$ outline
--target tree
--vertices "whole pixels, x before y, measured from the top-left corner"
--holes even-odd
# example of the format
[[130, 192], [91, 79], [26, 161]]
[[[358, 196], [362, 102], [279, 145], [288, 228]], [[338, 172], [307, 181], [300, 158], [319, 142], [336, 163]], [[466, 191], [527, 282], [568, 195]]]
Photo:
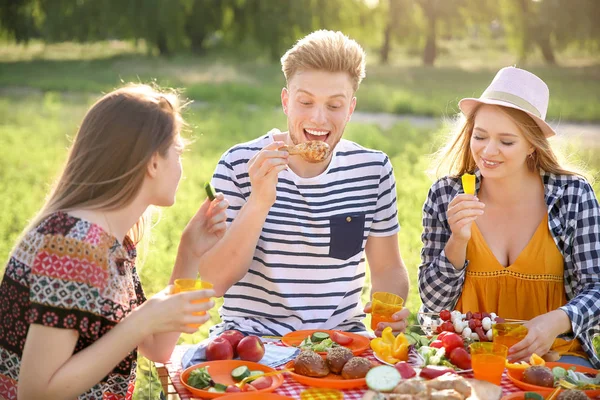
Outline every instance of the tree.
[[27, 42], [34, 37], [39, 35], [38, 24], [36, 17], [38, 9], [38, 3], [34, 0], [0, 0], [0, 31], [4, 31], [10, 35], [18, 43]]

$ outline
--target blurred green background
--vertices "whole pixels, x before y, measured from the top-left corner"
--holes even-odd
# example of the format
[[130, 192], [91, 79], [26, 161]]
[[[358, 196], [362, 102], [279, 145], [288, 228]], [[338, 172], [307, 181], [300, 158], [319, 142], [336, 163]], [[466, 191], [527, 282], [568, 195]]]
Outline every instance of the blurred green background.
[[[285, 84], [278, 59], [300, 37], [318, 28], [341, 30], [363, 45], [368, 54], [367, 76], [357, 94], [358, 108], [346, 130], [345, 138], [386, 152], [393, 162], [397, 183], [401, 251], [413, 284], [407, 304], [415, 312], [419, 305], [416, 280], [420, 249], [421, 208], [433, 177], [426, 175], [429, 157], [449, 128], [445, 122], [455, 115], [459, 98], [480, 95], [500, 67], [514, 65], [532, 70], [550, 85], [549, 121], [563, 134], [551, 141], [570, 163], [586, 166], [592, 177], [600, 172], [600, 1], [593, 0], [91, 0], [0, 0], [0, 243], [0, 273], [17, 236], [42, 203], [47, 190], [63, 165], [68, 147], [87, 108], [102, 94], [126, 82], [152, 82], [178, 88], [193, 102], [185, 113], [190, 126], [188, 136], [195, 140], [184, 156], [184, 175], [175, 206], [163, 210], [148, 245], [142, 250], [139, 271], [148, 296], [166, 286], [182, 229], [204, 199], [203, 183], [209, 180], [220, 155], [232, 145], [255, 138], [273, 127], [287, 128], [279, 103], [281, 87]], [[148, 398], [148, 393], [157, 393], [160, 386], [152, 376], [152, 365], [141, 359], [136, 398]], [[183, 335], [182, 342], [194, 343], [206, 338], [208, 326], [204, 326], [194, 335]], [[362, 293], [365, 302], [370, 292], [367, 285]], [[215, 307], [211, 324], [218, 321]]]

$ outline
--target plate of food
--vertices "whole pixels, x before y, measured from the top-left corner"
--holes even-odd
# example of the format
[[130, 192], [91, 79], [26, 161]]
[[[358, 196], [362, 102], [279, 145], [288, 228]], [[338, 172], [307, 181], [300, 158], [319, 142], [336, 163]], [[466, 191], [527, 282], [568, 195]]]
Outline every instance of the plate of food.
[[[461, 369], [458, 367], [454, 365], [445, 365], [442, 367], [446, 367], [452, 369], [458, 374], [471, 373], [473, 372], [472, 368], [470, 369]], [[374, 354], [374, 358], [381, 363], [385, 365], [394, 366], [396, 365], [385, 361], [379, 357], [375, 352]], [[418, 374], [418, 372], [421, 368], [422, 367], [414, 367]]]
[[429, 393], [423, 398], [436, 399], [479, 400], [500, 400], [502, 393], [502, 388], [488, 382], [471, 379], [466, 379], [454, 373], [447, 373], [430, 378], [424, 377], [422, 373], [418, 376], [414, 375], [407, 377], [404, 371], [399, 371], [397, 367], [383, 365], [371, 369], [366, 376], [366, 380], [369, 391], [364, 395], [363, 400], [390, 400], [400, 398], [414, 398], [414, 394]]
[[262, 375], [276, 372], [276, 370], [263, 364], [240, 360], [220, 360], [204, 362], [194, 365], [182, 371], [180, 375], [180, 379], [183, 385], [195, 396], [203, 398], [215, 398], [239, 392], [243, 392], [268, 393], [273, 391], [283, 383], [284, 377], [280, 374], [270, 376], [260, 377], [250, 382], [243, 385], [241, 389], [235, 384], [240, 382], [245, 378], [254, 375]]
[[527, 391], [540, 391], [553, 390], [555, 387], [560, 386], [566, 389], [578, 389], [583, 391], [588, 397], [593, 398], [600, 395], [600, 371], [590, 368], [571, 364], [556, 362], [546, 362], [545, 365], [533, 365], [522, 371], [507, 369], [508, 378], [518, 387]]
[[300, 330], [289, 333], [282, 337], [282, 343], [288, 346], [294, 347], [298, 347], [303, 350], [312, 350], [322, 355], [326, 355], [329, 348], [336, 347], [345, 347], [351, 350], [354, 355], [359, 355], [369, 348], [370, 344], [370, 338], [355, 333], [332, 330]]
[[351, 350], [345, 347], [339, 346], [329, 349], [326, 355], [323, 355], [311, 350], [304, 350], [292, 361], [288, 362], [285, 366], [286, 369], [294, 369], [289, 374], [292, 378], [298, 382], [308, 386], [339, 389], [345, 389], [365, 387], [366, 385], [365, 377], [369, 370], [376, 365], [366, 358], [353, 355]]

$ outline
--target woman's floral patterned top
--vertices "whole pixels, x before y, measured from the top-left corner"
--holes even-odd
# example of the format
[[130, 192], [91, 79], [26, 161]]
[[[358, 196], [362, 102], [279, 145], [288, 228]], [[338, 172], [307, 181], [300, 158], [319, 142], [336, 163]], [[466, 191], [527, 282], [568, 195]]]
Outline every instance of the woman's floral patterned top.
[[[136, 250], [132, 241], [126, 238], [122, 244], [114, 237], [97, 225], [61, 212], [51, 215], [24, 236], [9, 258], [0, 288], [0, 396], [10, 400], [17, 398], [17, 386], [23, 349], [30, 324], [38, 324], [55, 328], [77, 330], [79, 337], [74, 352], [78, 352], [92, 344], [146, 300], [135, 268]], [[78, 399], [128, 399], [132, 396], [135, 380], [137, 352], [135, 348], [107, 376], [85, 393]]]

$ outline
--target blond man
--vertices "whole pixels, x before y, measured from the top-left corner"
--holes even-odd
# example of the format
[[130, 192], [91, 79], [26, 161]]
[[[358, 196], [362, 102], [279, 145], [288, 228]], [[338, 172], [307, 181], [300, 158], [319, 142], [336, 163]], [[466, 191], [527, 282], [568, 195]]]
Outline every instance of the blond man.
[[[288, 130], [284, 132], [274, 129], [252, 141], [234, 146], [223, 155], [213, 176], [213, 185], [229, 199], [228, 232], [200, 267], [201, 277], [214, 283], [217, 295], [224, 295], [224, 304], [220, 311], [223, 322], [211, 330], [212, 336], [226, 329], [237, 329], [250, 334], [279, 336], [299, 329], [337, 329], [359, 332], [366, 330], [362, 320], [371, 307], [361, 305], [361, 294], [366, 274], [365, 253], [370, 267], [372, 291], [394, 292], [406, 299], [408, 291], [408, 277], [399, 252], [395, 181], [391, 162], [383, 152], [368, 149], [342, 138], [356, 105], [355, 94], [365, 74], [365, 53], [357, 43], [341, 33], [321, 30], [314, 32], [302, 39], [282, 57], [282, 67], [287, 83], [281, 93], [283, 111], [287, 117]], [[296, 145], [310, 141], [325, 141], [333, 150], [324, 161], [312, 163], [280, 149], [285, 145]], [[396, 322], [379, 324], [375, 333], [379, 335], [384, 327], [390, 325], [396, 331], [403, 331], [408, 311], [404, 310], [395, 315]], [[230, 255], [226, 260], [220, 254]]]

